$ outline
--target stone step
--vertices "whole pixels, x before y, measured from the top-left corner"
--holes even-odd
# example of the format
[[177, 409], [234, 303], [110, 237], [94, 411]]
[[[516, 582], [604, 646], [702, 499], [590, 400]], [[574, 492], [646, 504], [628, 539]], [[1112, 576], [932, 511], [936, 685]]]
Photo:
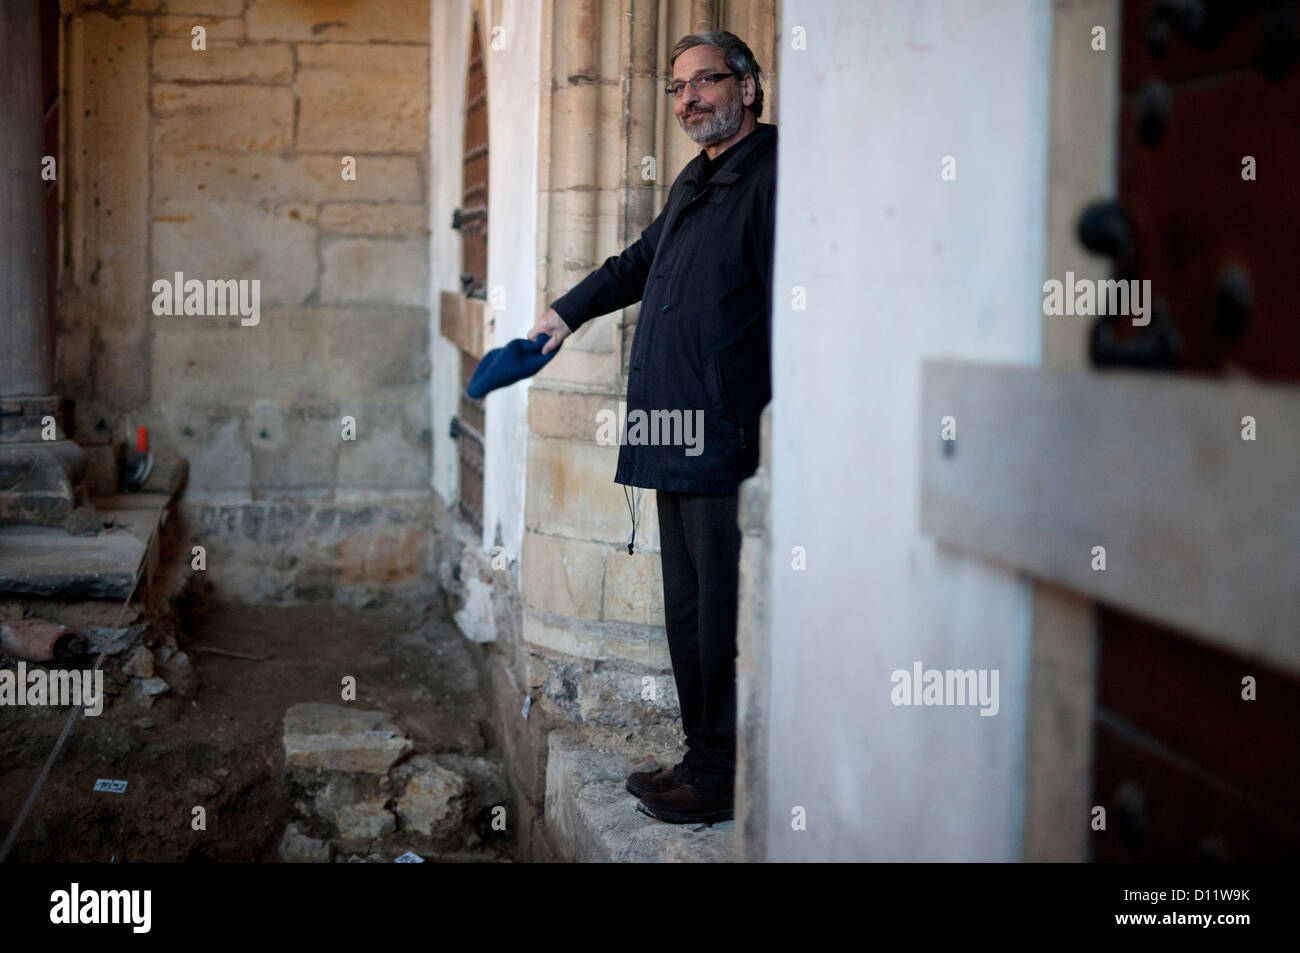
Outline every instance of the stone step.
[[546, 782], [546, 824], [551, 841], [563, 860], [581, 862], [729, 862], [733, 861], [734, 820], [707, 825], [691, 824], [670, 824], [651, 818], [636, 809], [637, 798], [626, 790], [627, 775], [638, 767], [626, 756], [596, 748], [581, 731], [555, 730], [548, 735], [548, 756]]
[[[110, 524], [95, 535], [76, 536], [59, 527], [24, 525], [0, 526], [0, 594], [11, 596], [35, 596], [60, 599], [125, 599], [147, 555], [147, 539], [160, 519], [160, 509], [167, 498], [164, 494], [144, 493], [95, 498], [95, 508]], [[146, 568], [146, 576], [156, 570], [156, 546], [151, 565]]]

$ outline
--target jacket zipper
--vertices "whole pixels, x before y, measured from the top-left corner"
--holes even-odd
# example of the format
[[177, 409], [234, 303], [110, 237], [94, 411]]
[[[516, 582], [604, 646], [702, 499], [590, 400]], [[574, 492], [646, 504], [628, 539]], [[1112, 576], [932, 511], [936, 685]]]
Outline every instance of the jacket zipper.
[[[704, 193], [688, 182], [690, 191], [687, 197], [673, 214], [661, 235], [652, 260], [652, 273], [657, 272], [660, 266], [660, 254], [671, 238], [676, 238], [677, 227], [686, 209]], [[644, 361], [646, 353], [651, 346], [650, 335], [653, 329], [653, 320], [650, 320], [644, 329], [638, 324], [629, 358], [629, 365], [637, 365], [638, 358]], [[636, 347], [639, 341], [641, 347]], [[638, 340], [644, 336], [644, 340]]]

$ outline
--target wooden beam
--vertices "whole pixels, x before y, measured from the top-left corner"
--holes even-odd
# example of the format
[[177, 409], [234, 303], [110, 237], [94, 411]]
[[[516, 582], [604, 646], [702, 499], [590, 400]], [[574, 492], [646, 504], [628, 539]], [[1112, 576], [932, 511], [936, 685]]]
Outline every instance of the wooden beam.
[[[932, 361], [923, 367], [921, 529], [950, 547], [1019, 569], [1033, 576], [1182, 630], [1227, 649], [1300, 672], [1300, 388], [1135, 373], [1071, 371]], [[940, 438], [941, 419], [955, 418], [957, 439], [949, 444]], [[1256, 440], [1242, 439], [1244, 417], [1255, 419]], [[1105, 547], [1105, 571], [1094, 570], [1094, 547]]]
[[440, 333], [463, 351], [479, 359], [493, 346], [494, 332], [494, 311], [485, 301], [453, 292], [443, 291], [440, 295]]

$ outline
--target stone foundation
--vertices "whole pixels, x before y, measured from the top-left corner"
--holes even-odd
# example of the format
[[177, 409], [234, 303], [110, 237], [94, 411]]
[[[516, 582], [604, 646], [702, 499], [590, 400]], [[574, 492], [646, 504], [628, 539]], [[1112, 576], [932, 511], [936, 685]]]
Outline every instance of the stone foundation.
[[230, 504], [184, 501], [180, 505], [181, 517], [195, 544], [205, 546], [206, 570], [195, 570], [217, 598], [240, 602], [270, 602], [284, 604], [331, 599], [352, 607], [370, 607], [388, 601], [416, 604], [436, 600], [438, 582], [432, 573], [434, 545], [431, 527], [432, 496], [427, 493], [414, 493], [369, 501], [333, 502], [294, 500]]

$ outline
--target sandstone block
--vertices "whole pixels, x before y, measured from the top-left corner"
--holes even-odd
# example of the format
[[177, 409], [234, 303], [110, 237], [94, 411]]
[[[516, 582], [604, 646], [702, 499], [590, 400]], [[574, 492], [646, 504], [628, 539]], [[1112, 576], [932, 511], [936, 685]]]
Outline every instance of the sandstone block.
[[311, 0], [310, 4], [298, 0], [253, 0], [247, 14], [249, 34], [256, 39], [278, 39], [309, 42], [332, 41], [410, 43], [428, 44], [429, 40], [429, 3], [425, 0]]
[[156, 203], [170, 199], [221, 199], [291, 201], [420, 201], [420, 187], [417, 159], [402, 157], [358, 157], [356, 180], [343, 180], [341, 157], [330, 155], [290, 157], [255, 153], [217, 155], [209, 151], [189, 154], [157, 156], [154, 174], [154, 198]]
[[428, 209], [422, 204], [381, 204], [354, 202], [327, 205], [321, 210], [320, 223], [322, 231], [352, 234], [389, 235], [426, 234], [428, 229]]
[[622, 486], [613, 482], [618, 453], [618, 446], [601, 446], [593, 443], [546, 438], [529, 434], [527, 471], [530, 475], [525, 524], [543, 535], [576, 537], [626, 546], [631, 529], [631, 520]]
[[185, 37], [187, 45], [193, 38], [192, 30], [196, 26], [202, 26], [205, 30], [207, 44], [217, 41], [236, 40], [244, 38], [244, 27], [243, 20], [237, 17], [181, 16], [164, 16], [150, 17], [150, 31], [154, 37]]
[[564, 615], [590, 619], [600, 618], [604, 547], [597, 543], [547, 536], [525, 531], [522, 570], [524, 595], [528, 606]]
[[167, 9], [169, 14], [207, 14], [217, 16], [239, 17], [243, 11], [243, 0], [167, 0]]
[[[428, 486], [430, 462], [426, 446], [418, 438], [419, 429], [409, 428], [403, 408], [390, 405], [345, 403], [341, 412], [355, 417], [357, 422], [357, 440], [345, 441], [340, 451], [338, 485], [354, 489], [416, 489]], [[427, 405], [420, 426], [427, 427]]]
[[626, 551], [612, 550], [606, 556], [606, 565], [603, 610], [603, 619], [655, 625], [664, 625], [663, 586], [660, 554], [636, 552], [630, 556]]
[[294, 95], [290, 89], [277, 87], [210, 85], [186, 86], [159, 82], [153, 86], [153, 102], [156, 115], [156, 144], [158, 152], [182, 154], [198, 150], [275, 151], [292, 146]]
[[283, 740], [287, 770], [320, 769], [333, 771], [383, 774], [411, 748], [412, 744], [384, 712], [357, 710], [319, 703], [301, 703], [291, 707], [285, 715]]
[[286, 414], [275, 406], [276, 413], [260, 425], [255, 420], [251, 435], [253, 458], [253, 483], [263, 491], [286, 490], [332, 489], [335, 482], [340, 443], [338, 421], [331, 417], [292, 409]]
[[[534, 386], [529, 391], [528, 423], [531, 431], [542, 436], [595, 442], [603, 424], [612, 414], [612, 439], [618, 439], [618, 414], [621, 397], [569, 392]], [[602, 416], [601, 411], [607, 411], [608, 415]]]
[[324, 44], [298, 48], [299, 66], [297, 84], [300, 101], [298, 148], [304, 151], [333, 151], [343, 154], [383, 152], [423, 153], [427, 148], [429, 47], [374, 44]]
[[428, 244], [424, 238], [395, 239], [345, 238], [321, 242], [323, 267], [321, 297], [324, 303], [376, 302], [417, 307], [426, 305], [428, 290]]
[[[169, 202], [155, 211], [153, 237], [155, 278], [173, 280], [174, 272], [184, 272], [185, 278], [259, 280], [260, 306], [301, 303], [316, 287], [316, 248], [315, 227], [292, 216], [292, 209], [276, 209], [247, 203], [225, 202]], [[214, 321], [226, 324], [220, 316], [172, 316], [155, 319], [162, 324]]]
[[565, 617], [526, 608], [523, 614], [522, 639], [528, 644], [557, 653], [581, 658], [602, 659], [619, 659], [657, 670], [670, 670], [672, 664], [663, 627], [643, 626], [630, 623], [594, 621]]
[[287, 83], [291, 79], [293, 66], [291, 49], [288, 44], [272, 43], [241, 45], [209, 39], [206, 50], [195, 51], [186, 37], [166, 37], [155, 40], [153, 46], [153, 71], [156, 78], [163, 80], [188, 80], [197, 81], [234, 80], [273, 83]]

